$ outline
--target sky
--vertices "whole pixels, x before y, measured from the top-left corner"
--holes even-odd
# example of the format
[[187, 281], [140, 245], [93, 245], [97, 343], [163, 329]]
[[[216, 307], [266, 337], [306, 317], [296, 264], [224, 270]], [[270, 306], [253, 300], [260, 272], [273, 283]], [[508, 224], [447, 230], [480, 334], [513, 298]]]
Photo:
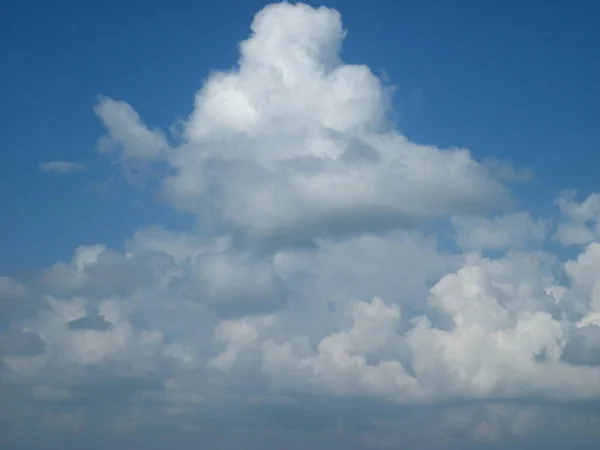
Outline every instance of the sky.
[[5, 70], [0, 71], [0, 369], [0, 447], [10, 449], [144, 448], [153, 449], [421, 449], [596, 448], [600, 439], [600, 192], [597, 175], [600, 112], [598, 5], [549, 2], [342, 1], [270, 4], [256, 1], [48, 2], [12, 2], [0, 17], [0, 44]]

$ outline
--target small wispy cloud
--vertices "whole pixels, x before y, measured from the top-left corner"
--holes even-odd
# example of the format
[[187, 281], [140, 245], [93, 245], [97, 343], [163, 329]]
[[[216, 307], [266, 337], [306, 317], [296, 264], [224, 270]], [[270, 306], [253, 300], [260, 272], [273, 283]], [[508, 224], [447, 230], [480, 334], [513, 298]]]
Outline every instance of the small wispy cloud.
[[43, 162], [39, 164], [39, 169], [45, 172], [55, 173], [59, 175], [66, 175], [71, 174], [76, 172], [80, 172], [85, 170], [85, 166], [79, 163], [68, 161], [55, 160], [53, 161], [49, 161]]
[[483, 164], [493, 173], [499, 178], [505, 181], [512, 182], [529, 182], [535, 179], [535, 174], [530, 168], [516, 168], [509, 162], [500, 160], [492, 157], [490, 158], [484, 158]]

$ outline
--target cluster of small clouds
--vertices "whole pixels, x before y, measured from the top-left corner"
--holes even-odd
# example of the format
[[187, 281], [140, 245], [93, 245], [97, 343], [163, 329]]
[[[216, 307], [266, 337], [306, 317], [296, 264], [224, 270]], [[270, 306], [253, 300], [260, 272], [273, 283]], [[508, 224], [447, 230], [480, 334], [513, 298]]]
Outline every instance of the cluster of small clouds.
[[[399, 430], [414, 438], [415, 427], [426, 427], [422, 412], [406, 420], [367, 415], [378, 408], [440, 408], [428, 417], [436, 431], [420, 436], [431, 444], [458, 434], [484, 441], [535, 433], [541, 424], [553, 423], [554, 403], [600, 401], [600, 194], [593, 194], [580, 203], [569, 193], [557, 200], [559, 218], [535, 218], [530, 213], [510, 211], [513, 201], [505, 181], [528, 181], [533, 175], [497, 161], [477, 162], [466, 149], [444, 149], [416, 144], [397, 132], [389, 121], [390, 90], [365, 66], [344, 64], [338, 55], [345, 33], [336, 10], [283, 3], [265, 7], [253, 20], [251, 37], [241, 43], [238, 68], [212, 74], [196, 95], [192, 114], [184, 121], [180, 143], [159, 130], [148, 129], [136, 111], [125, 102], [101, 96], [94, 111], [108, 130], [98, 150], [120, 161], [126, 173], [139, 166], [161, 178], [160, 189], [173, 208], [194, 214], [209, 233], [173, 232], [157, 226], [137, 229], [120, 253], [100, 244], [77, 248], [71, 261], [57, 263], [26, 284], [13, 278], [0, 277], [0, 340], [2, 393], [7, 392], [0, 419], [19, 431], [19, 424], [34, 416], [45, 429], [87, 430], [107, 410], [102, 427], [117, 434], [161, 421], [182, 432], [191, 432], [214, 411], [269, 411], [326, 410], [352, 402], [365, 405], [365, 448], [398, 445], [381, 440]], [[448, 220], [458, 249], [446, 248], [435, 235], [419, 225]], [[598, 416], [581, 414], [569, 426], [586, 438], [597, 432]], [[571, 260], [547, 251], [546, 242], [580, 246], [579, 255]], [[66, 174], [83, 168], [70, 163], [45, 163], [41, 169]], [[331, 424], [328, 436], [336, 442], [336, 424]]]

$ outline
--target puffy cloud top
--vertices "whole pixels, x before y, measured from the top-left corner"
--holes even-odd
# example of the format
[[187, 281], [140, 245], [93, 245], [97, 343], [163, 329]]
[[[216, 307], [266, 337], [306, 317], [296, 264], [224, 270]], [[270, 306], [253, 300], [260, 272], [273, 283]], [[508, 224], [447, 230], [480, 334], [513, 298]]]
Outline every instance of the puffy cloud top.
[[415, 144], [393, 130], [387, 118], [390, 90], [365, 66], [344, 64], [338, 55], [344, 35], [339, 13], [331, 9], [282, 3], [268, 6], [254, 18], [251, 36], [240, 45], [239, 67], [228, 72], [214, 72], [196, 94], [194, 110], [184, 124], [183, 143], [169, 150], [162, 134], [146, 128], [129, 105], [103, 97], [95, 110], [109, 130], [109, 140], [120, 144], [123, 158], [147, 162], [163, 158], [171, 170], [163, 185], [167, 198], [177, 207], [204, 217], [208, 215], [250, 238], [310, 241], [319, 236], [376, 231], [411, 226], [424, 219], [452, 214], [473, 213], [506, 206], [509, 199], [507, 191], [485, 166], [475, 161], [466, 149], [442, 149]]

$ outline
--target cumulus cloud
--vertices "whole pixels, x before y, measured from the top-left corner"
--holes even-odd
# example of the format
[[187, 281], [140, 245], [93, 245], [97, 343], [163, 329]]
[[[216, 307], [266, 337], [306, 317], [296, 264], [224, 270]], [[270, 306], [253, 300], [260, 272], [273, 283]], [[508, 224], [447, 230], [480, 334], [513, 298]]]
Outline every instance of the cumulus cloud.
[[47, 172], [54, 173], [60, 175], [68, 175], [73, 173], [80, 172], [85, 170], [85, 166], [81, 164], [76, 162], [68, 161], [55, 160], [53, 161], [46, 161], [39, 164], [40, 170]]
[[579, 203], [576, 199], [576, 193], [572, 191], [564, 193], [556, 202], [563, 216], [563, 220], [559, 224], [556, 234], [557, 239], [563, 244], [568, 245], [584, 245], [596, 240], [600, 237], [600, 195], [596, 193], [592, 193], [584, 200]]
[[193, 111], [183, 125], [183, 143], [169, 150], [163, 135], [145, 127], [130, 105], [107, 98], [102, 98], [96, 110], [108, 128], [110, 142], [118, 143], [122, 158], [139, 162], [162, 160], [168, 165], [170, 174], [163, 182], [164, 195], [177, 207], [203, 217], [211, 216], [245, 236], [255, 239], [309, 241], [325, 235], [378, 231], [410, 226], [422, 220], [449, 214], [473, 213], [509, 204], [508, 192], [486, 167], [474, 160], [467, 149], [444, 149], [416, 144], [393, 130], [388, 122], [389, 89], [365, 66], [344, 64], [338, 53], [345, 35], [338, 12], [325, 8], [314, 9], [304, 5], [277, 4], [268, 6], [254, 18], [251, 36], [240, 44], [239, 66], [228, 72], [214, 72], [196, 94]]
[[[581, 446], [597, 438], [599, 414], [581, 409], [574, 419], [565, 420], [565, 406], [600, 402], [600, 244], [597, 231], [596, 193], [580, 204], [567, 195], [557, 200], [560, 217], [556, 233], [559, 243], [580, 245], [575, 256], [550, 252], [546, 241], [553, 218], [536, 218], [528, 212], [504, 212], [512, 197], [502, 181], [524, 180], [525, 175], [503, 163], [478, 162], [466, 149], [442, 149], [411, 142], [388, 122], [390, 90], [365, 66], [344, 64], [339, 55], [345, 33], [338, 11], [284, 3], [265, 7], [253, 20], [250, 37], [241, 43], [237, 68], [211, 74], [195, 95], [193, 112], [184, 121], [180, 140], [148, 127], [130, 104], [102, 96], [94, 111], [108, 130], [98, 149], [118, 161], [127, 173], [137, 168], [159, 180], [160, 191], [173, 207], [196, 214], [200, 229], [174, 232], [158, 226], [136, 229], [120, 251], [101, 244], [78, 246], [69, 261], [58, 261], [27, 281], [0, 276], [0, 423], [15, 431], [0, 439], [16, 448], [38, 448], [27, 430], [87, 446], [95, 435], [103, 446], [195, 448], [200, 436], [206, 448], [285, 448], [397, 448], [400, 443], [416, 448], [465, 448], [483, 443], [548, 442], [576, 431]], [[446, 246], [448, 221], [454, 246]], [[160, 430], [151, 440], [143, 430]]]

